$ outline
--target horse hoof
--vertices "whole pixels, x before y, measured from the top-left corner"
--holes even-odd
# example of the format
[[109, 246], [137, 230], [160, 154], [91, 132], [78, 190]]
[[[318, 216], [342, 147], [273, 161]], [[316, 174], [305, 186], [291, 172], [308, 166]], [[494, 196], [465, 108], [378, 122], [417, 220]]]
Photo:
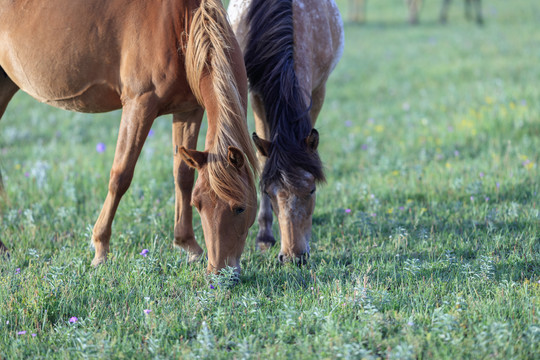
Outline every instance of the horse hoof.
[[95, 267], [96, 267], [106, 262], [107, 258], [106, 256], [100, 257], [96, 256], [91, 263], [92, 266]]
[[272, 247], [273, 247], [276, 242], [276, 241], [273, 236], [257, 236], [256, 247], [256, 249], [262, 252], [266, 252], [268, 250]]
[[190, 264], [198, 262], [202, 260], [202, 253], [190, 253], [188, 256], [188, 263]]

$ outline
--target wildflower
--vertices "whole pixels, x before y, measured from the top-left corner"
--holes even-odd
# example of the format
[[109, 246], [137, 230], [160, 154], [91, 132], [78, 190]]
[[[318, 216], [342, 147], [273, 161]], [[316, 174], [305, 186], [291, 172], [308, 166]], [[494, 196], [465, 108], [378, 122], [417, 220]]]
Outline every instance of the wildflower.
[[15, 270], [15, 274], [19, 274], [21, 269], [20, 268], [16, 268]]
[[482, 179], [484, 177], [484, 173], [482, 172], [480, 172], [479, 175]]
[[460, 152], [457, 150], [454, 151], [454, 156], [457, 157], [459, 156]]
[[404, 206], [400, 206], [399, 209], [399, 210], [403, 211], [405, 209]]
[[496, 185], [497, 191], [500, 187], [500, 183], [498, 182], [496, 182]]
[[351, 209], [347, 208], [346, 210], [345, 208], [345, 213], [351, 213]]
[[32, 337], [36, 337], [38, 335], [36, 333], [32, 333], [31, 335]]
[[106, 146], [105, 144], [101, 142], [96, 145], [96, 150], [98, 153], [102, 153], [106, 150]]
[[485, 197], [485, 201], [487, 202], [491, 199], [489, 197]]
[[22, 335], [26, 334], [26, 331], [20, 331], [16, 334], [18, 335]]
[[413, 326], [414, 324], [414, 322], [412, 321], [410, 321], [406, 324], [409, 326]]
[[144, 257], [146, 257], [149, 252], [149, 250], [147, 249], [143, 249], [140, 254], [141, 255]]
[[378, 215], [376, 213], [372, 213], [371, 215], [372, 217], [376, 217]]
[[346, 120], [348, 121], [345, 121], [345, 126], [347, 127], [351, 127], [352, 126], [352, 122], [350, 120]]
[[29, 172], [25, 172], [24, 175], [24, 176], [28, 178], [30, 175], [30, 173]]
[[71, 317], [69, 320], [70, 323], [76, 323], [78, 320], [78, 318], [76, 317]]
[[143, 310], [144, 313], [148, 315], [152, 310], [150, 309], [147, 309]]
[[368, 148], [367, 144], [362, 144], [361, 149], [363, 150], [367, 150]]
[[470, 201], [473, 202], [474, 202], [474, 196], [470, 196]]
[[214, 285], [210, 284], [210, 289], [215, 289]]

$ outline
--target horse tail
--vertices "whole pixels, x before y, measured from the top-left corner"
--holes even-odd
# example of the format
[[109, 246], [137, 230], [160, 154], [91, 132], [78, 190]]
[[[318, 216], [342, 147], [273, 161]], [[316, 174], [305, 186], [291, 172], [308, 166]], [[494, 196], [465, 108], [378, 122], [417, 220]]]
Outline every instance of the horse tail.
[[[248, 131], [247, 126], [245, 107], [247, 100], [239, 91], [231, 64], [231, 54], [232, 44], [236, 40], [228, 22], [226, 11], [219, 0], [202, 0], [199, 7], [193, 15], [191, 22], [185, 54], [185, 63], [188, 82], [193, 92], [200, 104], [204, 105], [200, 87], [200, 81], [206, 74], [211, 76], [216, 100], [219, 105], [219, 109], [217, 129], [212, 147], [209, 151], [208, 168], [209, 182], [212, 189], [219, 197], [232, 205], [245, 197], [245, 189], [254, 185], [254, 178], [258, 172], [257, 161]], [[228, 166], [227, 158], [229, 145], [236, 147], [244, 152], [248, 161], [248, 182], [235, 170]]]

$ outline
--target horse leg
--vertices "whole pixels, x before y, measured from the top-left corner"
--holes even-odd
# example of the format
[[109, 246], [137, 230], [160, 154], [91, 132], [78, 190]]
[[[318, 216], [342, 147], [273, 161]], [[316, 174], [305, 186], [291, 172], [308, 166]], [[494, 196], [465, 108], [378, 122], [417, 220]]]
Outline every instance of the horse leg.
[[174, 154], [174, 169], [173, 169], [175, 181], [175, 215], [174, 238], [173, 244], [185, 250], [188, 254], [190, 263], [199, 260], [204, 252], [196, 241], [192, 225], [193, 211], [191, 203], [191, 197], [194, 181], [195, 170], [182, 161], [178, 151], [181, 145], [189, 149], [196, 149], [198, 136], [204, 111], [203, 109], [199, 109], [192, 112], [173, 115], [173, 129], [172, 134]]
[[443, 0], [443, 3], [441, 9], [440, 18], [440, 22], [444, 24], [447, 23], [448, 14], [448, 10], [450, 5], [451, 0]]
[[[4, 69], [0, 68], [0, 120], [6, 109], [9, 102], [13, 96], [19, 89], [12, 81], [3, 70]], [[5, 254], [8, 258], [9, 256], [8, 248], [0, 241], [0, 255]], [[4, 194], [4, 191], [1, 173], [0, 171], [0, 194]]]
[[465, 18], [468, 20], [472, 20], [471, 5], [472, 0], [465, 0], [464, 9], [465, 7]]
[[127, 100], [124, 104], [114, 159], [110, 174], [108, 193], [100, 214], [93, 229], [93, 242], [95, 249], [95, 256], [91, 265], [96, 266], [105, 261], [109, 250], [112, 222], [121, 198], [130, 186], [136, 163], [153, 122], [157, 114], [155, 107], [150, 94], [145, 94], [135, 99]]
[[[264, 251], [272, 247], [276, 242], [272, 230], [273, 216], [271, 202], [269, 197], [263, 193], [260, 198], [260, 202], [258, 216], [257, 218], [259, 226], [259, 230], [256, 239], [256, 248], [262, 251]], [[254, 113], [255, 125], [258, 136], [266, 140], [270, 140], [270, 131], [265, 121], [264, 108], [262, 101], [257, 95], [251, 97], [252, 101], [251, 102]], [[263, 169], [267, 158], [259, 152], [257, 152], [257, 156], [261, 169]]]
[[409, 24], [414, 25], [418, 24], [419, 20], [419, 11], [421, 0], [407, 0], [409, 11]]
[[476, 9], [476, 21], [478, 25], [482, 25], [483, 23], [482, 9], [481, 0], [475, 0], [473, 1]]

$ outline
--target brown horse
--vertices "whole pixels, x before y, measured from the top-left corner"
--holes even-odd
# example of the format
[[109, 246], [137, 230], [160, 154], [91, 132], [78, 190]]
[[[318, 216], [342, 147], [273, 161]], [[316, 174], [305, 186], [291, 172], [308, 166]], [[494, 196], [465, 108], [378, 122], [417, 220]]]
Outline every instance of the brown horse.
[[[218, 0], [164, 0], [160, 1], [100, 0], [71, 1], [67, 0], [2, 0], [0, 8], [0, 117], [17, 89], [21, 89], [41, 101], [60, 108], [83, 112], [103, 112], [122, 108], [119, 134], [106, 199], [93, 231], [95, 254], [92, 264], [97, 265], [105, 261], [108, 253], [112, 222], [121, 198], [130, 185], [137, 160], [154, 119], [160, 115], [173, 114], [172, 130], [176, 202], [175, 213], [174, 244], [188, 251], [191, 260], [199, 258], [203, 251], [195, 240], [192, 224], [192, 204], [199, 210], [208, 252], [208, 271], [215, 271], [227, 265], [238, 268], [248, 230], [256, 216], [256, 191], [254, 183], [257, 162], [247, 129], [245, 114], [247, 102], [247, 79], [240, 49], [228, 22], [222, 3]], [[204, 109], [207, 113], [208, 129], [204, 152], [195, 149]], [[194, 168], [198, 169], [199, 175], [194, 188]]]
[[278, 219], [281, 236], [281, 248], [279, 259], [284, 261], [298, 258], [303, 263], [309, 255], [312, 220], [316, 196], [316, 184], [324, 180], [323, 168], [317, 151], [320, 136], [313, 127], [323, 104], [327, 79], [341, 57], [344, 42], [341, 16], [333, 0], [313, 0], [309, 1], [293, 0], [232, 0], [228, 9], [235, 32], [244, 51], [244, 59], [248, 76], [257, 133], [253, 134], [259, 157], [264, 166], [261, 182], [262, 193], [258, 218], [259, 226], [257, 245], [259, 249], [267, 249], [276, 242], [272, 232], [273, 210]]

